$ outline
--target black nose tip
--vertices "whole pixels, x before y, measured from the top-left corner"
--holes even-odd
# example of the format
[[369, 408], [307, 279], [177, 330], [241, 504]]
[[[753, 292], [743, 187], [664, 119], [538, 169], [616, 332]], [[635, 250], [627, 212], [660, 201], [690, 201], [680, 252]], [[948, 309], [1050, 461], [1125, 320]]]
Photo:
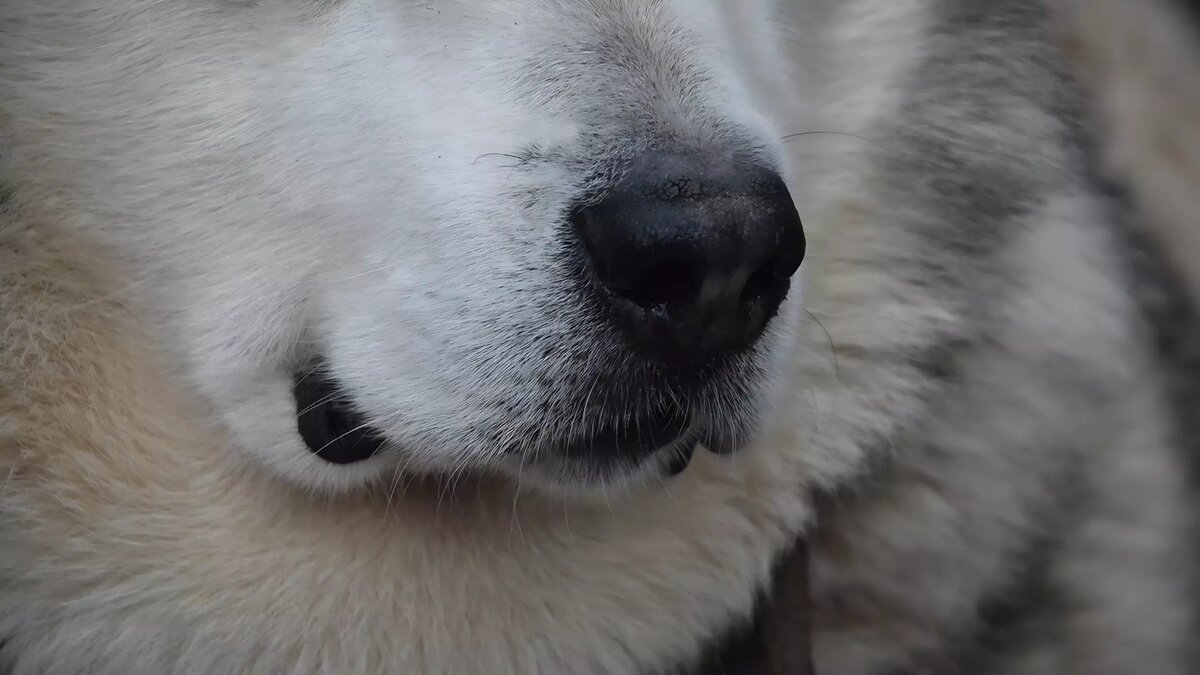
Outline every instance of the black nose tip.
[[602, 296], [613, 320], [631, 339], [635, 346], [661, 361], [693, 361], [744, 350], [759, 338], [788, 292], [791, 278], [804, 258], [805, 240], [799, 215], [781, 178], [771, 170], [743, 163], [716, 160], [699, 155], [661, 154], [641, 158], [630, 167], [623, 179], [598, 201], [576, 211], [573, 220], [590, 263], [595, 291]]

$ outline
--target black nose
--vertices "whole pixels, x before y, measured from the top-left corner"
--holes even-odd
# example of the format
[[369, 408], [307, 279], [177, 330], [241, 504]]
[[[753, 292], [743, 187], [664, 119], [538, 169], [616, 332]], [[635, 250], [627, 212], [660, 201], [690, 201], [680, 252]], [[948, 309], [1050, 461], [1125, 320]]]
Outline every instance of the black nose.
[[599, 200], [576, 211], [573, 219], [591, 267], [594, 292], [600, 295], [614, 323], [628, 335], [635, 347], [661, 361], [693, 362], [746, 349], [759, 338], [787, 294], [791, 279], [805, 255], [805, 241], [801, 222], [787, 188], [777, 173], [760, 166], [696, 155], [658, 154], [645, 156], [634, 162], [620, 181]]

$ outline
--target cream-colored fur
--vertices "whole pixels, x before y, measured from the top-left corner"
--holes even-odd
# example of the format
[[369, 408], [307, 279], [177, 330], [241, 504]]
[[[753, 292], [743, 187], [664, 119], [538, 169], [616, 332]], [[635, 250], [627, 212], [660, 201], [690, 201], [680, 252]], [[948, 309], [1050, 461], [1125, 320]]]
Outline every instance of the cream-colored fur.
[[[810, 514], [801, 475], [823, 476], [830, 454], [796, 452], [790, 432], [761, 431], [758, 448], [723, 459], [704, 453], [674, 482], [611, 491], [606, 500], [564, 499], [493, 472], [504, 438], [530, 443], [550, 424], [589, 426], [579, 376], [601, 367], [602, 341], [562, 279], [558, 220], [600, 162], [656, 137], [782, 155], [781, 131], [747, 89], [785, 91], [783, 68], [764, 69], [776, 33], [767, 3], [626, 0], [404, 3], [195, 0], [187, 3], [5, 0], [0, 9], [0, 183], [14, 194], [0, 227], [0, 443], [0, 663], [23, 675], [299, 673], [640, 673], [684, 664], [749, 612], [777, 552], [791, 541]], [[402, 451], [340, 468], [318, 459], [299, 439], [291, 382], [304, 350], [318, 344]], [[393, 471], [415, 467], [476, 476], [438, 483]], [[798, 291], [775, 325], [800, 316]], [[730, 49], [731, 41], [762, 48], [766, 56]], [[774, 347], [763, 354], [786, 365], [787, 353]], [[779, 388], [757, 380], [746, 384], [754, 393]], [[598, 58], [590, 43], [621, 47]], [[789, 331], [776, 330], [772, 345], [786, 345]], [[773, 401], [790, 415], [802, 402]], [[734, 409], [749, 402], [717, 392]], [[612, 106], [612, 87], [630, 102]], [[760, 369], [781, 382], [781, 368]]]
[[671, 487], [637, 492], [586, 509], [469, 480], [441, 488], [415, 481], [397, 489], [332, 500], [306, 495], [242, 461], [199, 418], [165, 374], [158, 353], [121, 302], [123, 283], [90, 247], [50, 226], [16, 227], [9, 221], [0, 232], [0, 513], [0, 635], [10, 636], [5, 652], [19, 654], [17, 675], [168, 673], [633, 673], [686, 661], [732, 616], [744, 615], [773, 558], [808, 512], [795, 480], [797, 460], [782, 452], [761, 452], [735, 463], [704, 455]]
[[[117, 17], [95, 0], [86, 13], [77, 4], [8, 0], [23, 58], [0, 64], [0, 125], [11, 148], [0, 175], [16, 193], [0, 227], [0, 634], [0, 661], [23, 675], [162, 673], [643, 673], [690, 662], [702, 645], [748, 615], [774, 556], [813, 520], [810, 490], [829, 496], [812, 542], [815, 656], [820, 675], [858, 675], [943, 665], [981, 630], [980, 606], [1022, 586], [1018, 568], [1032, 555], [1048, 601], [1017, 622], [1012, 650], [990, 661], [988, 673], [1183, 673], [1190, 572], [1182, 467], [1164, 373], [1106, 204], [1086, 181], [1056, 100], [1063, 82], [1039, 68], [1044, 35], [1022, 23], [1034, 3], [934, 3], [927, 0], [814, 0], [793, 3], [794, 73], [772, 71], [774, 50], [730, 56], [729, 44], [767, 46], [768, 5], [728, 2], [729, 35], [681, 29], [716, 25], [708, 2], [593, 0], [600, 23], [573, 14], [577, 2], [511, 2], [522, 31], [506, 33], [509, 16], [471, 4], [309, 3], [301, 21], [288, 0], [203, 4], [204, 12], [141, 0]], [[576, 164], [492, 167], [478, 155], [543, 140], [573, 157], [581, 118], [619, 139], [634, 120], [663, 135], [694, 135], [732, 123], [755, 134], [832, 130], [857, 134], [797, 138], [787, 165], [812, 245], [776, 346], [797, 343], [777, 375], [786, 392], [755, 446], [724, 460], [702, 452], [674, 482], [612, 493], [606, 503], [558, 498], [487, 471], [492, 446], [477, 438], [470, 454], [451, 436], [494, 421], [490, 401], [461, 397], [479, 384], [527, 418], [537, 409], [507, 375], [560, 375], [559, 358], [531, 359], [515, 328], [555, 326], [533, 299], [556, 299], [548, 225], [579, 179]], [[422, 450], [487, 477], [372, 483], [381, 465], [346, 474], [315, 461], [296, 437], [288, 360], [314, 327], [342, 348], [342, 364], [402, 433], [411, 410], [442, 435]], [[593, 30], [629, 48], [596, 65], [576, 49]], [[621, 58], [650, 64], [641, 80], [611, 76]], [[762, 103], [791, 82], [795, 100], [768, 115]], [[611, 80], [627, 83], [628, 115], [605, 94]], [[404, 83], [415, 104], [377, 85], [380, 78]], [[521, 210], [530, 193], [545, 210]], [[689, 89], [696, 71], [717, 74]]]
[[1102, 144], [1108, 167], [1119, 181], [1130, 187], [1144, 215], [1147, 227], [1159, 238], [1181, 274], [1188, 280], [1192, 296], [1200, 298], [1200, 158], [1200, 33], [1196, 18], [1187, 16], [1179, 3], [1170, 0], [1051, 0], [1047, 3], [1058, 12], [1070, 40], [1064, 50], [1097, 101], [1094, 110], [1104, 132]]

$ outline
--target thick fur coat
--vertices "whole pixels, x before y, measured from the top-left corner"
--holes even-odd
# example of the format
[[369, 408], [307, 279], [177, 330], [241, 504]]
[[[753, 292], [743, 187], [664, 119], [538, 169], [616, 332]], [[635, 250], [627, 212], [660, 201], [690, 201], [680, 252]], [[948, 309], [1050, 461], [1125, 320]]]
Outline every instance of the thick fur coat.
[[[653, 673], [694, 666], [703, 652], [749, 620], [777, 557], [803, 532], [809, 539], [813, 663], [820, 674], [947, 673], [1189, 673], [1195, 570], [1184, 393], [1172, 383], [1190, 364], [1161, 338], [1193, 331], [1156, 259], [1100, 177], [1082, 105], [1043, 7], [1031, 0], [808, 0], [780, 5], [699, 0], [472, 3], [5, 0], [0, 18], [0, 448], [0, 667], [17, 675], [93, 673]], [[559, 239], [565, 204], [611, 180], [631, 153], [669, 143], [751, 155], [780, 168], [805, 221], [809, 253], [789, 298], [745, 372], [699, 394], [694, 407], [754, 441], [728, 458], [698, 452], [683, 474], [665, 483], [642, 470], [587, 486], [512, 470], [498, 447], [515, 442], [527, 455], [550, 452], [535, 444], [610, 413], [578, 393], [592, 375], [637, 376], [560, 285], [568, 256]], [[399, 449], [344, 468], [326, 464], [305, 449], [296, 434], [291, 372], [319, 352]]]
[[1195, 262], [1200, 246], [1200, 228], [1196, 216], [1200, 195], [1200, 80], [1193, 75], [1200, 66], [1200, 6], [1187, 0], [1157, 0], [1135, 4], [1116, 1], [1079, 2], [1075, 0], [1052, 0], [1048, 4], [1054, 9], [1064, 31], [1064, 54], [1096, 102], [1091, 110], [1100, 130], [1106, 163], [1114, 178], [1131, 190], [1148, 229], [1158, 239], [1179, 273], [1188, 281], [1191, 295], [1200, 298], [1200, 268]]

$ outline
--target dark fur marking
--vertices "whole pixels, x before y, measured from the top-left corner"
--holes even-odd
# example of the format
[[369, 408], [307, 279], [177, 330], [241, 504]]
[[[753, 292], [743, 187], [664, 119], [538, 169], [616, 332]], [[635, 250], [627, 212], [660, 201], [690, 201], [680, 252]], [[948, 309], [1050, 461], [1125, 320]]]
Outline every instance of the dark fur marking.
[[1200, 33], [1200, 0], [1181, 0], [1180, 5], [1184, 12], [1188, 15], [1192, 22], [1192, 26], [1199, 35]]
[[970, 266], [1009, 240], [1014, 222], [1040, 204], [1044, 196], [1064, 186], [1071, 175], [1048, 164], [1044, 157], [1032, 156], [996, 143], [987, 132], [992, 129], [1008, 132], [1013, 122], [1005, 117], [1016, 104], [1053, 122], [1064, 119], [1058, 94], [1066, 79], [1055, 69], [1042, 31], [1043, 13], [1026, 0], [959, 0], [938, 3], [938, 16], [928, 40], [932, 52], [911, 77], [894, 136], [885, 144], [884, 175], [892, 177], [892, 187], [901, 204], [914, 198], [923, 203], [913, 214], [937, 213], [940, 217], [909, 224], [952, 263]]
[[[956, 355], [986, 336], [987, 305], [1000, 299], [994, 292], [985, 292], [997, 271], [990, 268], [996, 251], [1010, 241], [1021, 221], [1051, 196], [1088, 187], [1087, 169], [1096, 165], [1079, 151], [1081, 110], [1076, 87], [1053, 54], [1043, 8], [1026, 0], [946, 0], [938, 5], [930, 55], [907, 84], [908, 96], [895, 132], [882, 144], [882, 173], [899, 207], [898, 225], [917, 233], [924, 248], [922, 261], [900, 260], [899, 265], [927, 288], [938, 290], [977, 318], [983, 334], [933, 344], [913, 357], [913, 365], [933, 380], [951, 379]], [[1071, 519], [1071, 501], [1082, 497], [1063, 486], [1064, 522], [1050, 523], [1011, 560], [1017, 572], [1000, 588], [979, 602], [975, 623], [936, 653], [914, 654], [912, 664], [894, 673], [972, 673], [1011, 644], [1027, 621], [1054, 602], [1046, 577], [1061, 532]], [[1063, 154], [1024, 156], [989, 136], [990, 127], [1009, 134], [1017, 122], [1002, 117], [1013, 105], [1050, 123], [1041, 130], [1047, 146], [1062, 150]], [[880, 460], [863, 480], [820, 499], [821, 509], [837, 509], [836, 502], [871, 491], [871, 480], [886, 480], [889, 463]], [[1195, 410], [1200, 410], [1200, 378], [1187, 378], [1194, 392]], [[1200, 415], [1195, 417], [1193, 438], [1200, 438]], [[904, 204], [915, 201], [910, 214], [904, 214]], [[1200, 364], [1200, 340], [1194, 347]]]
[[[1199, 298], [1192, 298], [1158, 242], [1149, 237], [1130, 205], [1133, 201], [1126, 190], [1102, 176], [1093, 173], [1093, 179], [1110, 196], [1110, 200], [1124, 217], [1114, 219], [1118, 237], [1127, 249], [1125, 273], [1137, 297], [1137, 305], [1141, 310], [1156, 351], [1160, 377], [1165, 379], [1166, 392], [1173, 410], [1173, 440], [1176, 448], [1183, 453], [1190, 472], [1191, 505], [1195, 512], [1200, 513], [1200, 315]], [[1200, 579], [1193, 577], [1191, 613], [1194, 634], [1200, 635]], [[1200, 517], [1193, 520], [1193, 557], [1196, 569], [1200, 569]], [[1192, 662], [1200, 662], [1200, 641], [1190, 645]], [[1101, 166], [1098, 161], [1088, 166]]]
[[806, 544], [800, 540], [776, 561], [771, 577], [772, 581], [767, 591], [759, 594], [752, 620], [748, 623], [735, 627], [705, 655], [699, 667], [691, 675], [813, 675], [808, 609], [808, 568]]

